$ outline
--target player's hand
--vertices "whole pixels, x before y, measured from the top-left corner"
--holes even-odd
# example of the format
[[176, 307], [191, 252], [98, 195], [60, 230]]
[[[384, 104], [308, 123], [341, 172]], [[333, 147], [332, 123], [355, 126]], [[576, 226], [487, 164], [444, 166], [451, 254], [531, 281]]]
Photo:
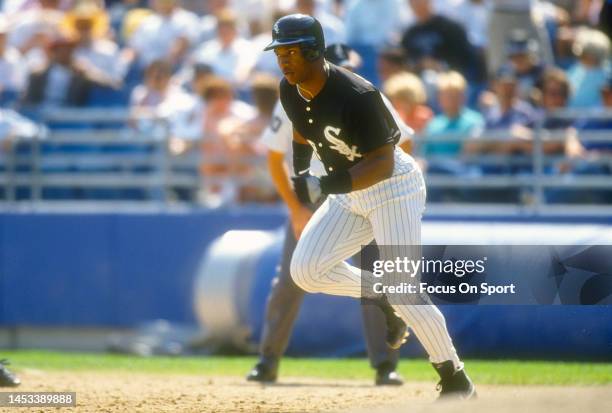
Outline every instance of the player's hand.
[[313, 176], [309, 174], [306, 174], [292, 177], [293, 188], [299, 200], [305, 204], [315, 204], [322, 198], [322, 193], [319, 178]]
[[300, 238], [302, 232], [312, 215], [313, 213], [310, 209], [302, 205], [297, 207], [290, 210], [289, 214], [292, 227], [296, 240]]

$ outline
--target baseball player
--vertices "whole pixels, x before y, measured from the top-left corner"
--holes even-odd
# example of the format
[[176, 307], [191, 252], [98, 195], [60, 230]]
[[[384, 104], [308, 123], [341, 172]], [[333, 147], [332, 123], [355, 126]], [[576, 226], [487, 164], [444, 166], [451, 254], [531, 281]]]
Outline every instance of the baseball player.
[[[268, 148], [268, 162], [270, 171], [278, 191], [288, 206], [290, 213], [290, 222], [287, 226], [281, 263], [268, 298], [260, 347], [260, 360], [247, 376], [247, 380], [261, 382], [273, 382], [277, 380], [279, 362], [287, 346], [292, 328], [304, 296], [304, 291], [295, 285], [290, 276], [289, 265], [297, 240], [306, 223], [318, 205], [302, 204], [291, 189], [289, 176], [286, 170], [286, 154], [290, 151], [292, 139], [292, 126], [279, 101], [275, 108], [272, 120], [262, 137], [262, 141]], [[365, 305], [361, 307], [370, 365], [376, 370], [375, 385], [400, 385], [404, 383], [401, 377], [396, 371], [399, 355], [398, 350], [388, 347], [385, 342], [386, 330], [384, 322], [384, 315], [377, 307]], [[358, 63], [359, 56], [346, 45], [336, 44], [325, 48], [325, 58], [329, 61], [352, 71]], [[413, 130], [406, 126], [392, 107], [390, 102], [384, 97], [387, 106], [394, 116], [401, 130], [400, 143], [408, 142]], [[323, 175], [322, 165], [315, 157], [311, 170], [316, 175]], [[352, 258], [358, 263], [360, 258], [358, 253]]]
[[6, 367], [9, 363], [5, 358], [0, 361], [0, 387], [15, 387], [20, 385], [21, 383], [20, 379], [17, 377], [10, 371]]
[[[426, 191], [422, 174], [415, 160], [395, 146], [400, 134], [397, 124], [383, 102], [379, 91], [365, 79], [324, 60], [324, 40], [320, 23], [311, 16], [295, 14], [280, 18], [273, 26], [272, 41], [264, 50], [273, 49], [284, 77], [280, 85], [280, 100], [293, 126], [293, 184], [297, 197], [304, 202], [316, 203], [322, 196], [328, 196], [303, 229], [290, 263], [291, 277], [298, 286], [307, 292], [367, 298], [383, 311], [388, 330], [387, 343], [392, 348], [402, 345], [404, 325], [409, 325], [429, 355], [429, 359], [440, 377], [440, 397], [454, 396], [469, 398], [475, 395], [474, 386], [466, 373], [449, 336], [443, 314], [424, 296], [417, 294], [397, 294], [392, 297], [375, 292], [373, 274], [350, 265], [345, 260], [374, 239], [379, 246], [393, 246], [389, 249], [380, 247], [381, 258], [392, 259], [396, 251], [407, 251], [408, 247], [420, 245], [420, 223], [425, 204]], [[313, 152], [321, 161], [327, 174], [320, 177], [310, 174], [310, 163]], [[392, 280], [403, 279], [397, 270], [389, 274]], [[404, 322], [399, 324], [396, 312]]]

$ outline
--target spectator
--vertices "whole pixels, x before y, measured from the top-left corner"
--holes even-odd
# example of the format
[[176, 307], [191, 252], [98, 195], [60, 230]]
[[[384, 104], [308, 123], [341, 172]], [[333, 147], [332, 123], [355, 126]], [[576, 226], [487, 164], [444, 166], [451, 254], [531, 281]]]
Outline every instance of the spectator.
[[406, 57], [403, 49], [396, 47], [389, 47], [380, 51], [377, 58], [377, 73], [381, 82], [384, 82], [396, 74], [405, 72], [407, 68]]
[[[531, 133], [528, 128], [532, 127], [536, 117], [535, 111], [532, 106], [518, 98], [517, 91], [517, 79], [513, 70], [506, 70], [502, 68], [498, 73], [493, 83], [493, 104], [487, 109], [485, 118], [486, 136], [489, 140], [484, 140], [479, 138], [471, 140], [465, 145], [464, 152], [470, 154], [493, 154], [511, 156], [509, 155], [531, 153], [532, 149], [531, 140]], [[531, 162], [523, 163], [522, 168], [517, 164], [511, 164], [498, 160], [491, 163], [483, 162], [478, 162], [480, 169], [486, 173], [514, 173], [524, 170], [532, 171]], [[497, 191], [479, 191], [479, 197], [498, 195]], [[510, 156], [504, 159], [510, 160]]]
[[[565, 109], [567, 109], [570, 97], [570, 93], [571, 87], [566, 74], [561, 69], [555, 68], [547, 69], [543, 76], [541, 106], [538, 122], [547, 133], [542, 134], [542, 145], [543, 153], [549, 155], [565, 155], [568, 148], [571, 152], [578, 147], [575, 128], [573, 126], [575, 122], [571, 119], [558, 114]], [[546, 165], [545, 170], [549, 172], [554, 165]]]
[[9, 44], [13, 47], [17, 48], [25, 59], [29, 71], [34, 70], [40, 70], [46, 63], [46, 51], [48, 44], [60, 35], [59, 26], [64, 17], [64, 13], [60, 8], [60, 0], [38, 0], [33, 8], [16, 13], [10, 19], [14, 24], [10, 31]]
[[460, 24], [443, 16], [434, 13], [434, 9], [431, 0], [409, 0], [417, 22], [404, 33], [401, 42], [409, 61], [418, 73], [430, 68], [436, 71], [455, 70], [472, 79], [480, 78], [485, 73], [484, 68], [477, 68], [477, 62], [474, 51], [468, 41], [466, 32]]
[[[463, 0], [455, 1], [445, 7], [447, 17], [455, 20], [461, 24], [467, 33], [469, 42], [478, 50], [479, 54], [484, 53], [488, 45], [488, 27], [491, 10], [491, 0]], [[441, 15], [443, 10], [438, 9]]]
[[53, 40], [47, 50], [47, 58], [48, 64], [40, 70], [31, 73], [29, 77], [24, 101], [24, 105], [40, 105], [44, 107], [59, 107], [63, 106], [80, 107], [85, 106], [88, 102], [89, 92], [93, 86], [101, 86], [106, 87], [110, 86], [105, 79], [98, 78], [95, 73], [91, 73], [86, 68], [82, 68], [74, 58], [74, 52], [77, 42], [75, 38], [62, 36]]
[[493, 82], [494, 96], [494, 103], [487, 111], [485, 117], [487, 129], [509, 129], [515, 126], [521, 126], [530, 127], [533, 125], [535, 113], [533, 107], [523, 100], [519, 99], [517, 91], [517, 79], [515, 71], [501, 68]]
[[204, 105], [203, 129], [204, 147], [210, 146], [216, 152], [222, 145], [224, 148], [224, 138], [239, 125], [256, 117], [256, 112], [253, 107], [243, 102], [237, 101], [234, 95], [234, 91], [230, 83], [219, 77], [213, 77], [206, 82], [203, 89]]
[[[607, 79], [601, 90], [603, 107], [595, 110], [596, 115], [602, 115], [601, 111], [605, 113], [605, 117], [600, 119], [593, 119], [587, 116], [576, 123], [576, 127], [579, 132], [590, 131], [609, 131], [612, 135], [612, 74], [609, 74]], [[597, 161], [603, 154], [612, 155], [612, 140], [609, 139], [603, 142], [590, 141], [584, 138], [579, 133], [581, 148], [576, 153], [577, 157], [589, 161]], [[612, 175], [612, 169], [609, 163], [605, 164], [596, 166], [598, 168], [588, 168], [593, 171], [605, 172]]]
[[161, 59], [169, 61], [175, 67], [180, 64], [186, 53], [197, 38], [198, 32], [198, 19], [196, 15], [183, 9], [178, 6], [178, 0], [151, 0], [154, 13], [144, 18], [129, 40], [129, 46], [136, 58], [139, 67], [146, 67], [156, 60]]
[[236, 15], [230, 10], [226, 9], [218, 13], [217, 36], [215, 39], [206, 42], [193, 52], [190, 58], [191, 62], [196, 63], [203, 63], [212, 67], [215, 74], [237, 86], [242, 84], [246, 81], [251, 70], [255, 63], [258, 50], [254, 50], [253, 46], [250, 41], [238, 35]]
[[[596, 114], [600, 111], [606, 111], [607, 116], [600, 119], [589, 119], [589, 115], [574, 124], [578, 131], [571, 127], [566, 127], [565, 142], [545, 143], [544, 149], [547, 154], [560, 154], [565, 156], [564, 160], [554, 163], [552, 172], [579, 175], [612, 175], [612, 169], [609, 161], [606, 157], [612, 155], [612, 141], [593, 141], [589, 135], [596, 131], [601, 131], [605, 134], [595, 134], [595, 137], [604, 137], [609, 139], [612, 128], [612, 120], [609, 116], [612, 110], [612, 75], [609, 75], [601, 89], [602, 99], [604, 107], [591, 112]], [[585, 189], [563, 189], [553, 188], [545, 191], [546, 200], [551, 203], [612, 203], [612, 190], [608, 189], [589, 188]], [[549, 87], [558, 87], [562, 85], [561, 90], [566, 87], [569, 89], [567, 78], [563, 84], [562, 73], [551, 73], [548, 79]], [[560, 99], [554, 103], [554, 107], [560, 107], [562, 102]], [[558, 84], [554, 84], [553, 74], [556, 76]], [[547, 86], [544, 92], [550, 92]], [[559, 127], [564, 127], [563, 123]]]
[[146, 0], [119, 0], [121, 1], [116, 1], [109, 5], [107, 10], [109, 18], [109, 24], [115, 36], [115, 41], [121, 46], [125, 45], [124, 28], [129, 17], [132, 14], [137, 10], [141, 12], [146, 10]]
[[134, 88], [130, 98], [130, 111], [133, 125], [140, 133], [148, 133], [163, 132], [163, 127], [159, 122], [160, 119], [167, 120], [179, 113], [188, 110], [191, 101], [186, 93], [177, 85], [171, 81], [172, 69], [169, 62], [162, 60], [158, 60], [151, 63], [145, 71], [144, 83]]
[[457, 72], [452, 71], [441, 75], [438, 79], [438, 100], [443, 113], [434, 117], [425, 128], [425, 136], [423, 146], [423, 152], [425, 156], [439, 155], [455, 157], [461, 154], [463, 143], [458, 141], [444, 142], [436, 142], [436, 140], [450, 136], [463, 140], [475, 136], [481, 132], [485, 123], [483, 117], [477, 112], [465, 107], [466, 91], [467, 85], [464, 77]]
[[122, 62], [118, 46], [112, 41], [108, 39], [109, 32], [108, 17], [105, 11], [99, 8], [94, 1], [89, 0], [80, 3], [65, 16], [64, 26], [79, 40], [74, 53], [75, 58], [82, 67], [87, 67], [88, 71], [97, 73], [98, 77], [107, 79], [108, 83], [120, 87], [127, 68], [127, 62]]
[[115, 39], [119, 45], [127, 51], [133, 54], [128, 45], [131, 38], [138, 29], [144, 20], [153, 14], [152, 10], [146, 7], [148, 0], [123, 0], [122, 4], [114, 3], [118, 6], [116, 11], [115, 7], [111, 7], [110, 12], [111, 23], [115, 35]]
[[[577, 123], [577, 127], [581, 130], [612, 130], [612, 116], [608, 116], [606, 119], [591, 120], [587, 115], [585, 118]], [[602, 87], [601, 92], [603, 107], [595, 110], [596, 114], [602, 111], [609, 112], [612, 110], [612, 73], [609, 73], [607, 77], [606, 81]], [[612, 142], [610, 142], [605, 144], [605, 146], [611, 146]], [[590, 146], [585, 144], [585, 147]], [[612, 112], [609, 114], [612, 115]]]
[[9, 24], [5, 17], [0, 15], [0, 102], [4, 106], [14, 103], [18, 98], [20, 94], [24, 89], [27, 76], [27, 72], [24, 68], [23, 61], [19, 51], [11, 47], [7, 43], [7, 38], [9, 31]]
[[217, 26], [219, 13], [231, 8], [229, 0], [210, 0], [206, 2], [207, 10], [206, 14], [201, 17], [199, 24], [199, 43], [206, 42], [214, 39], [217, 35], [218, 30]]
[[606, 33], [609, 39], [612, 39], [612, 1], [608, 0], [604, 0], [604, 4], [602, 6], [599, 18], [599, 29]]
[[[259, 73], [264, 72], [279, 78], [283, 76], [282, 72], [279, 68], [275, 54], [264, 51], [265, 46], [269, 44], [272, 41], [271, 30], [266, 30], [251, 38], [252, 46], [256, 51], [257, 57], [256, 55], [255, 63], [252, 69], [252, 73]], [[283, 11], [278, 10], [273, 13], [272, 21], [276, 21], [285, 15]]]
[[404, 29], [413, 19], [410, 12], [406, 6], [405, 0], [353, 0], [347, 7], [345, 18], [347, 37], [347, 43], [352, 46], [366, 46], [378, 48], [386, 44], [397, 44]]
[[542, 82], [542, 94], [540, 104], [540, 111], [539, 116], [543, 123], [543, 127], [547, 129], [561, 129], [570, 126], [573, 122], [570, 120], [555, 117], [555, 112], [560, 110], [567, 109], [569, 101], [571, 88], [567, 75], [560, 69], [556, 68], [546, 69], [543, 75]]
[[187, 90], [187, 96], [185, 110], [178, 112], [170, 120], [170, 129], [171, 133], [170, 148], [171, 152], [176, 155], [183, 153], [192, 148], [203, 136], [203, 117], [204, 107], [203, 92], [208, 81], [214, 77], [213, 70], [209, 65], [203, 64], [197, 64], [192, 67], [190, 83], [183, 85]]
[[568, 76], [571, 86], [572, 93], [570, 100], [570, 107], [579, 108], [587, 108], [601, 106], [601, 89], [605, 84], [607, 75], [611, 69], [608, 60], [610, 49], [610, 42], [606, 35], [599, 31], [585, 28], [579, 31], [574, 47], [574, 52], [578, 57], [579, 61], [568, 70]]
[[266, 165], [267, 148], [260, 142], [259, 138], [265, 129], [270, 124], [278, 96], [278, 81], [275, 77], [264, 74], [256, 74], [253, 79], [251, 89], [252, 98], [257, 112], [255, 117], [237, 126], [228, 136], [226, 140], [231, 158], [232, 173], [242, 181], [237, 194], [239, 202], [273, 202], [278, 200], [278, 196], [270, 178]]
[[[203, 177], [212, 178], [212, 183], [204, 190], [209, 202], [216, 203], [236, 199], [237, 185], [226, 178], [231, 176], [232, 170], [229, 162], [231, 158], [227, 137], [240, 125], [256, 117], [256, 111], [250, 106], [244, 103], [240, 103], [235, 100], [231, 83], [219, 77], [214, 77], [206, 82], [203, 92], [204, 103], [203, 126], [203, 132], [201, 148], [203, 161], [200, 170]], [[215, 180], [215, 178], [225, 178], [222, 184]]]
[[564, 70], [568, 69], [576, 63], [576, 57], [573, 51], [576, 31], [572, 28], [568, 27], [560, 27], [557, 31], [554, 43], [555, 55], [555, 62], [556, 66]]
[[541, 87], [542, 76], [546, 67], [540, 62], [537, 52], [537, 43], [528, 37], [528, 33], [523, 30], [519, 29], [512, 32], [506, 44], [506, 52], [508, 59], [507, 63], [502, 68], [502, 70], [513, 70], [518, 81], [518, 95], [520, 99], [531, 102], [535, 99], [534, 92]]
[[315, 17], [321, 24], [324, 32], [325, 44], [346, 43], [346, 30], [343, 22], [339, 18], [328, 12], [322, 7], [317, 7], [316, 0], [296, 0], [296, 6], [297, 12]]
[[542, 5], [540, 0], [493, 0], [492, 9], [489, 21], [488, 35], [489, 39], [489, 46], [487, 50], [487, 60], [489, 73], [495, 73], [504, 64], [504, 44], [514, 30], [521, 30], [526, 33], [525, 37], [533, 39], [534, 49], [538, 51], [544, 63], [550, 66], [553, 62], [553, 56], [550, 39], [545, 27], [545, 23], [542, 13]]
[[390, 100], [404, 122], [418, 134], [422, 133], [426, 125], [433, 118], [433, 111], [425, 104], [427, 100], [425, 89], [420, 79], [414, 74], [407, 72], [403, 72], [394, 75], [387, 80], [383, 85], [383, 90], [385, 94]]
[[[256, 74], [251, 83], [251, 92], [252, 98], [256, 111], [256, 116], [248, 120], [236, 129], [234, 138], [239, 140], [240, 144], [249, 146], [257, 141], [261, 134], [269, 124], [278, 98], [278, 89], [279, 83], [277, 78], [266, 74]], [[265, 154], [265, 148], [262, 148], [262, 154]]]

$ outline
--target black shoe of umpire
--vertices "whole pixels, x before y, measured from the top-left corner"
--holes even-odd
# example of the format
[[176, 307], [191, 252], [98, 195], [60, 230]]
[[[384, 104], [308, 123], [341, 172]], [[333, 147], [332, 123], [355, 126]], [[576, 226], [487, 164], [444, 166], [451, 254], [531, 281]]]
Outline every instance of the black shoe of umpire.
[[20, 379], [16, 377], [13, 373], [8, 370], [5, 366], [9, 364], [7, 360], [3, 359], [4, 360], [0, 360], [0, 387], [15, 387], [20, 385], [21, 383]]
[[441, 379], [437, 386], [437, 388], [440, 392], [438, 400], [466, 399], [476, 398], [476, 394], [475, 387], [472, 382], [463, 369], [456, 371], [451, 360], [441, 363], [433, 363], [434, 367], [440, 376]]
[[276, 382], [277, 378], [278, 370], [278, 363], [269, 362], [262, 360], [255, 365], [255, 366], [249, 373], [246, 377], [247, 381], [251, 381], [263, 383], [272, 383]]
[[375, 384], [378, 386], [385, 386], [383, 385], [392, 386], [399, 386], [404, 384], [402, 377], [396, 372], [394, 367], [391, 363], [387, 362], [382, 362], [376, 369], [376, 375]]
[[381, 298], [367, 300], [379, 307], [385, 316], [387, 330], [386, 343], [392, 349], [399, 349], [404, 342], [405, 344], [408, 334], [407, 327], [403, 320], [395, 313], [386, 296], [383, 295]]

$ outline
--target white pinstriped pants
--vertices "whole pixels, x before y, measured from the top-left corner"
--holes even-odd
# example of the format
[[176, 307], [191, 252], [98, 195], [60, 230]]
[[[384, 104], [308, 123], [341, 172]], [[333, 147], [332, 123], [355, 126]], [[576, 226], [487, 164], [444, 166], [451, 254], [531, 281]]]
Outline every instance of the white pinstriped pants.
[[[364, 283], [372, 283], [375, 278], [371, 275], [363, 277], [360, 269], [350, 265], [345, 261], [374, 239], [379, 246], [399, 246], [399, 248], [381, 248], [381, 259], [395, 259], [402, 250], [400, 246], [421, 245], [421, 219], [425, 204], [426, 192], [422, 173], [412, 158], [396, 148], [394, 173], [392, 177], [368, 188], [347, 194], [331, 195], [317, 210], [305, 228], [299, 240], [291, 261], [291, 275], [295, 283], [307, 292], [346, 296], [361, 298]], [[428, 353], [432, 364], [452, 360], [457, 370], [462, 367], [447, 330], [444, 317], [438, 309], [420, 296], [412, 294], [395, 295], [391, 302], [394, 309], [412, 330]], [[405, 275], [390, 275], [401, 282]], [[383, 254], [395, 255], [389, 258]]]

